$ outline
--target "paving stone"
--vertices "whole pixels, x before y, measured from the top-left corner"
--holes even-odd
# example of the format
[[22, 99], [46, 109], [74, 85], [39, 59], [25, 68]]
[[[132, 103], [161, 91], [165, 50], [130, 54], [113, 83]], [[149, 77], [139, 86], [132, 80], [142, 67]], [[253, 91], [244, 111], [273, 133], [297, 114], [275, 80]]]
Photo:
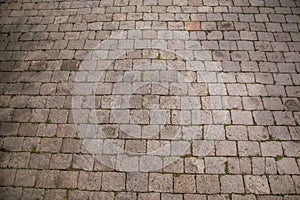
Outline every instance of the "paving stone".
[[160, 198], [160, 194], [158, 193], [141, 193], [138, 195], [138, 199], [141, 200], [151, 199], [155, 200], [159, 200]]
[[32, 117], [30, 121], [31, 122], [44, 122], [48, 119], [47, 118], [49, 111], [48, 109], [34, 109], [32, 113]]
[[76, 131], [75, 126], [68, 124], [60, 124], [59, 126], [58, 124], [56, 131], [54, 130], [51, 131], [56, 132], [57, 136], [57, 137], [72, 138], [76, 137], [77, 135]]
[[234, 125], [230, 126], [226, 126], [226, 137], [231, 140], [247, 140], [247, 130], [245, 126], [237, 125]]
[[204, 140], [194, 140], [192, 146], [192, 152], [194, 156], [200, 156], [213, 155], [215, 154], [214, 141]]
[[50, 169], [67, 169], [71, 167], [72, 159], [72, 155], [68, 154], [53, 154], [51, 157], [50, 165]]
[[18, 123], [1, 123], [0, 130], [1, 135], [16, 135], [18, 131], [19, 125]]
[[296, 110], [294, 111], [298, 110], [299, 110], [299, 102], [295, 99], [286, 99], [284, 102], [284, 106], [286, 109], [287, 110], [293, 110], [291, 111]]
[[241, 172], [246, 174], [250, 174], [251, 172], [251, 160], [248, 158], [241, 158], [240, 160], [240, 164]]
[[65, 139], [62, 141], [62, 145], [61, 150], [63, 153], [78, 153], [80, 152], [81, 142], [80, 140], [74, 139]]
[[28, 188], [24, 188], [23, 192], [22, 193], [22, 197], [20, 198], [27, 199], [42, 198], [44, 194], [44, 189]]
[[37, 127], [38, 128], [36, 124], [24, 123], [26, 124], [21, 124], [19, 129], [19, 133], [17, 133], [21, 136], [35, 136], [37, 131]]
[[142, 172], [146, 172], [159, 171], [161, 170], [163, 166], [162, 162], [162, 158], [161, 158], [157, 156], [143, 156], [140, 158], [139, 169]]
[[292, 113], [288, 112], [283, 112], [277, 111], [279, 112], [275, 112], [273, 113], [275, 120], [276, 124], [279, 125], [295, 125], [295, 121], [293, 115], [292, 117]]
[[27, 168], [29, 163], [30, 157], [30, 153], [28, 152], [20, 152], [16, 153], [12, 153], [11, 155], [11, 159], [9, 160], [8, 167], [15, 168]]
[[266, 158], [266, 173], [271, 174], [277, 174], [277, 169], [275, 160], [272, 158]]
[[3, 143], [2, 148], [7, 151], [21, 151], [24, 139], [23, 137], [6, 137], [3, 139]]
[[150, 119], [149, 116], [149, 111], [145, 110], [134, 110], [132, 111], [131, 111], [130, 115], [130, 119], [131, 123], [144, 124], [149, 124]]
[[43, 138], [42, 137], [41, 142], [39, 146], [39, 150], [42, 152], [50, 152], [54, 153], [59, 152], [61, 147], [62, 141], [62, 139], [60, 138]]
[[59, 188], [77, 188], [78, 176], [79, 172], [75, 171], [60, 171], [59, 176], [58, 174], [58, 179], [56, 183]]
[[297, 175], [296, 175], [292, 176], [292, 177], [295, 184], [296, 192], [298, 193], [300, 188], [299, 187], [299, 176]]
[[232, 199], [236, 200], [234, 199], [238, 199], [245, 200], [243, 199], [255, 200], [256, 199], [255, 195], [239, 195], [234, 194], [232, 195]]
[[248, 84], [247, 87], [249, 96], [267, 96], [267, 90], [265, 86], [260, 84]]
[[16, 170], [14, 169], [3, 169], [0, 171], [1, 181], [1, 186], [13, 186], [15, 177], [16, 175]]
[[201, 111], [196, 110], [192, 110], [192, 123], [195, 124], [209, 124], [213, 121], [212, 120], [211, 112], [207, 110], [202, 110], [204, 111], [200, 110]]
[[[15, 109], [14, 112], [13, 117], [13, 121], [18, 122], [29, 122], [31, 117], [31, 110], [29, 109]], [[11, 114], [7, 114], [8, 117]]]
[[0, 166], [4, 168], [7, 167], [11, 157], [11, 153], [7, 152], [2, 152], [0, 153], [1, 157], [0, 155], [1, 160], [0, 158], [1, 163]]
[[207, 198], [203, 195], [195, 194], [184, 194], [184, 199], [191, 200], [197, 200], [195, 199], [203, 200]]
[[159, 125], [145, 125], [147, 126], [143, 126], [142, 129], [142, 138], [147, 138], [158, 139], [159, 135]]
[[225, 162], [228, 160], [224, 157], [205, 157], [205, 171], [206, 173], [215, 174], [223, 174], [225, 171]]
[[261, 144], [261, 151], [263, 156], [274, 156], [281, 155], [283, 154], [282, 147], [280, 142], [264, 142], [262, 143]]
[[122, 171], [134, 172], [138, 171], [139, 167], [139, 158], [140, 157], [136, 156], [118, 155], [116, 158], [116, 169]]
[[253, 113], [254, 121], [255, 121], [257, 125], [274, 125], [274, 119], [272, 115], [272, 112], [268, 111], [254, 111]]
[[39, 136], [44, 136], [51, 137], [55, 136], [57, 127], [55, 124], [39, 124], [38, 129], [36, 135]]
[[77, 200], [82, 199], [88, 199], [89, 195], [89, 191], [73, 190], [72, 190], [68, 192], [68, 197], [71, 199]]
[[173, 140], [181, 138], [181, 127], [176, 125], [164, 125], [162, 126], [161, 124], [160, 129], [160, 138], [163, 139]]
[[195, 176], [193, 175], [181, 175], [178, 177], [174, 177], [174, 192], [179, 193], [196, 193], [196, 185]]
[[298, 167], [295, 159], [293, 158], [283, 158], [280, 160], [278, 160], [276, 164], [277, 164], [278, 173], [281, 174], [298, 174], [300, 173], [299, 171], [299, 167]]
[[125, 149], [127, 152], [136, 153], [145, 153], [146, 151], [146, 141], [132, 140], [127, 140], [125, 144]]
[[53, 188], [57, 187], [59, 171], [53, 170], [41, 170], [43, 171], [38, 171], [35, 185], [38, 187], [43, 188]]
[[106, 172], [102, 174], [102, 189], [105, 191], [124, 191], [125, 189], [125, 175], [124, 173], [112, 172]]
[[123, 149], [124, 147], [124, 140], [116, 140], [108, 139], [104, 141], [103, 148], [103, 153], [106, 154], [114, 154], [121, 153], [125, 150]]
[[231, 112], [232, 120], [234, 124], [235, 124], [252, 125], [253, 123], [252, 115], [251, 112], [247, 111], [234, 110], [232, 111]]
[[164, 156], [170, 155], [171, 148], [170, 143], [169, 141], [161, 141], [157, 140], [147, 141], [147, 153], [151, 155], [166, 155]]
[[100, 190], [101, 188], [101, 183], [102, 173], [98, 172], [85, 172], [81, 171], [78, 177], [78, 187], [79, 189], [88, 190]]
[[161, 199], [165, 200], [169, 200], [173, 199], [178, 200], [182, 200], [183, 199], [183, 195], [181, 194], [168, 194], [164, 193], [163, 192], [162, 197]]
[[270, 187], [273, 194], [293, 194], [295, 193], [295, 189], [294, 184], [291, 177], [287, 175], [272, 175], [269, 177]]
[[244, 176], [244, 178], [246, 190], [247, 193], [262, 194], [269, 194], [270, 192], [270, 190], [267, 179], [265, 176], [258, 176], [246, 175], [248, 176]]
[[126, 183], [126, 187], [127, 191], [134, 191], [147, 192], [148, 190], [148, 174], [144, 173], [137, 173], [133, 172], [135, 173], [128, 173], [127, 176]]
[[49, 153], [45, 153], [41, 154], [33, 153], [30, 158], [29, 166], [34, 169], [48, 169], [49, 167], [50, 160], [51, 156]]
[[186, 141], [171, 141], [171, 155], [176, 156], [182, 156], [186, 154], [190, 154], [191, 153], [190, 150], [190, 142]]
[[140, 138], [141, 136], [141, 127], [140, 125], [130, 124], [125, 124], [123, 125], [124, 124], [120, 125], [120, 137], [123, 138]]
[[125, 192], [121, 192], [115, 196], [115, 199], [118, 200], [124, 200], [122, 199], [127, 200], [132, 199], [136, 199], [136, 194], [134, 193]]
[[77, 169], [81, 169], [85, 170], [90, 171], [93, 169], [94, 161], [93, 157], [89, 155], [79, 155], [75, 154], [73, 157], [72, 164], [72, 168]]
[[149, 177], [149, 191], [152, 192], [172, 192], [173, 190], [173, 178], [171, 174], [165, 174], [152, 173]]
[[265, 161], [265, 158], [258, 157], [254, 157], [253, 159], [252, 157], [252, 170], [253, 174], [265, 174], [265, 170], [266, 172], [265, 167], [266, 169], [265, 163], [266, 165]]
[[243, 100], [244, 109], [245, 108], [247, 110], [259, 110], [263, 109], [263, 105], [261, 99], [257, 97], [243, 97], [242, 101]]
[[18, 186], [33, 187], [35, 183], [35, 180], [37, 172], [36, 170], [18, 170], [16, 174], [16, 176], [15, 185]]
[[233, 141], [221, 141], [216, 144], [216, 155], [221, 156], [235, 156], [237, 154], [236, 143]]
[[240, 174], [241, 172], [241, 170], [240, 159], [233, 157], [232, 158], [228, 158], [227, 166], [228, 170], [228, 173], [231, 174]]
[[61, 69], [63, 70], [70, 71], [75, 71], [77, 70], [79, 66], [78, 67], [79, 62], [74, 60], [64, 60], [62, 63]]
[[238, 147], [239, 155], [242, 156], [259, 156], [261, 154], [260, 151], [259, 143], [258, 142], [250, 141], [239, 141], [238, 143]]
[[242, 176], [236, 175], [225, 175], [220, 177], [222, 178], [220, 179], [221, 183], [221, 191], [225, 193], [244, 193], [244, 186]]
[[112, 192], [90, 192], [89, 197], [89, 199], [95, 200], [98, 199], [102, 199], [100, 200], [104, 199], [113, 200], [114, 198], [114, 193]]
[[67, 121], [68, 114], [68, 110], [64, 110], [52, 109], [51, 111], [50, 109], [49, 118], [50, 119], [52, 123], [66, 123]]
[[183, 158], [179, 158], [175, 156], [173, 157], [166, 157], [163, 161], [163, 170], [164, 172], [175, 173], [183, 173], [184, 169], [184, 162]]
[[[183, 126], [182, 129], [182, 138], [185, 140], [197, 139], [201, 139], [202, 137], [202, 131], [201, 127], [197, 126]], [[188, 117], [190, 116], [189, 114]], [[185, 117], [184, 115], [183, 117]]]
[[292, 139], [297, 139], [298, 137], [298, 132], [299, 134], [298, 128], [290, 128], [289, 131], [290, 129], [290, 134]]
[[111, 114], [110, 115], [110, 122], [113, 123], [129, 123], [129, 110], [113, 110]]
[[215, 194], [220, 193], [221, 189], [220, 188], [220, 184], [217, 175], [197, 175], [196, 178], [197, 192], [201, 194]]
[[185, 29], [190, 31], [193, 30], [200, 30], [200, 23], [198, 22], [185, 22]]
[[55, 198], [53, 199], [57, 198], [55, 199], [64, 198], [66, 195], [66, 190], [61, 189], [49, 190], [49, 189], [45, 191], [44, 195], [44, 199], [49, 200]]
[[22, 188], [20, 187], [16, 188], [8, 187], [1, 187], [0, 191], [1, 193], [1, 197], [8, 200], [20, 199], [22, 194]]
[[299, 144], [293, 141], [288, 141], [290, 142], [283, 142], [282, 144], [284, 152], [284, 155], [289, 156], [295, 156], [293, 157], [297, 156], [296, 157], [298, 156], [300, 152], [299, 151]]
[[217, 194], [215, 195], [209, 195], [208, 198], [210, 200], [218, 200], [223, 199], [227, 199], [230, 197], [226, 194]]
[[29, 96], [17, 96], [13, 97], [10, 101], [10, 106], [14, 108], [25, 108], [28, 100], [29, 100]]
[[285, 199], [291, 199], [292, 200], [297, 198], [297, 195], [286, 195]]
[[[252, 140], [258, 140], [262, 141], [270, 139], [269, 138], [269, 133], [267, 128], [263, 126], [250, 126], [248, 127], [248, 131], [249, 139]], [[272, 135], [271, 132], [270, 134]]]

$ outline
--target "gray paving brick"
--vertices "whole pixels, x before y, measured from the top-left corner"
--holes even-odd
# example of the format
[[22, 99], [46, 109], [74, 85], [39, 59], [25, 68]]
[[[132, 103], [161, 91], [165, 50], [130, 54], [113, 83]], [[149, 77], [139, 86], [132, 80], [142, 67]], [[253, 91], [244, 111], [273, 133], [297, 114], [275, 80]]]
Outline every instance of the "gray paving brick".
[[299, 167], [298, 169], [297, 164], [294, 158], [284, 158], [278, 161], [277, 162], [277, 167], [279, 174], [298, 174], [300, 173], [299, 171]]
[[149, 175], [149, 191], [158, 192], [172, 192], [173, 190], [173, 178], [171, 174], [161, 174], [153, 173]]
[[220, 184], [216, 175], [198, 175], [196, 176], [197, 186], [197, 192], [199, 192], [201, 194], [216, 194], [220, 192]]
[[242, 176], [234, 175], [223, 175], [225, 176], [221, 176], [221, 191], [225, 193], [231, 193], [229, 192], [240, 193], [244, 193], [244, 186]]
[[16, 188], [8, 187], [2, 187], [1, 189], [1, 193], [3, 198], [12, 200], [15, 199], [20, 199], [22, 194], [22, 188], [20, 187]]
[[250, 141], [239, 141], [238, 144], [239, 155], [244, 156], [256, 156], [260, 155], [260, 151], [259, 144], [258, 142]]
[[127, 178], [126, 187], [128, 191], [139, 191], [144, 192], [148, 191], [148, 174], [144, 173], [129, 173], [128, 175], [127, 173]]
[[121, 191], [125, 190], [125, 175], [124, 173], [112, 172], [105, 172], [107, 173], [103, 173], [102, 178], [102, 189], [106, 191], [107, 190], [117, 191]]
[[100, 190], [101, 188], [101, 181], [102, 173], [98, 172], [80, 172], [79, 176], [78, 177], [78, 187], [79, 189], [90, 190]]
[[295, 188], [293, 183], [292, 182], [292, 178], [290, 176], [286, 175], [281, 176], [279, 175], [272, 175], [274, 176], [270, 176], [270, 183], [271, 191], [276, 194], [284, 193], [287, 194], [291, 194], [295, 193]]
[[205, 171], [206, 173], [215, 174], [223, 174], [225, 170], [225, 166], [226, 158], [224, 157], [207, 157], [204, 159], [206, 164], [205, 167]]

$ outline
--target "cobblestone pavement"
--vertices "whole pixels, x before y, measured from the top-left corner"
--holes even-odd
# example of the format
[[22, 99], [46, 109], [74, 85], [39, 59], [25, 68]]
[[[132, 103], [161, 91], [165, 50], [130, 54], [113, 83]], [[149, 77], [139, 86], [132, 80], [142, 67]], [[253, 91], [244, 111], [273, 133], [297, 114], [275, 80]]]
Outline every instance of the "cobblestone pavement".
[[293, 200], [300, 199], [300, 101], [300, 14], [300, 0], [108, 0], [94, 1], [74, 0], [70, 1], [38, 0], [4, 1], [0, 0], [0, 122], [0, 200], [35, 199], [143, 200]]

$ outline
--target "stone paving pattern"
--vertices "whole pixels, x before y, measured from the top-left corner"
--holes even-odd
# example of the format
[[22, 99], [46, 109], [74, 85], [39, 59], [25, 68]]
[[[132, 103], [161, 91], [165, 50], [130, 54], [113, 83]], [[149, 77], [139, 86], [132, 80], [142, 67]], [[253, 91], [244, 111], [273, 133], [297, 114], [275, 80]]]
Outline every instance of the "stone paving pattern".
[[[300, 1], [296, 0], [131, 0], [71, 1], [23, 0], [16, 2], [2, 0], [0, 4], [0, 119], [1, 123], [0, 130], [0, 200], [17, 199], [51, 199], [156, 200], [295, 200], [300, 198], [300, 104], [299, 100], [300, 94]], [[86, 129], [93, 119], [89, 114], [91, 97], [95, 99], [97, 121], [101, 125], [108, 139], [90, 137], [86, 146], [74, 123], [72, 112], [74, 95], [81, 99], [82, 116], [87, 116]], [[73, 92], [77, 84], [86, 84], [86, 91], [93, 87], [88, 84], [101, 75], [94, 73], [86, 73], [79, 82], [75, 75], [83, 63], [98, 68], [102, 75], [95, 97], [88, 96], [83, 99], [84, 91]], [[119, 159], [110, 159], [111, 167], [100, 162], [87, 145], [96, 145], [95, 153], [101, 152], [101, 156], [112, 156], [119, 152], [111, 148], [109, 141], [120, 147], [118, 151], [130, 151], [130, 156]], [[104, 71], [99, 61], [102, 55], [111, 53], [102, 49], [123, 51], [127, 55], [116, 60]], [[89, 52], [101, 43], [101, 55], [89, 58]], [[142, 153], [151, 153], [152, 162], [142, 162], [144, 157], [133, 157]], [[120, 105], [119, 109], [109, 110], [112, 103]], [[123, 105], [122, 98], [130, 101]], [[162, 152], [154, 150], [163, 146]]]

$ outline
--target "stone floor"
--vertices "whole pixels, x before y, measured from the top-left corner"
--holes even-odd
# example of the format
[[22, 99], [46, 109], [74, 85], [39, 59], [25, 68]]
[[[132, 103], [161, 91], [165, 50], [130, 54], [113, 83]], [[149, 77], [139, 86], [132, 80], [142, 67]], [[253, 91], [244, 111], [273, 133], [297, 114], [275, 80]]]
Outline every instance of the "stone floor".
[[69, 0], [29, 0], [11, 1], [0, 0], [0, 122], [0, 200], [26, 199], [33, 200], [76, 199], [133, 200], [300, 200], [300, 187], [300, 53], [300, 0], [103, 0], [99, 1]]

